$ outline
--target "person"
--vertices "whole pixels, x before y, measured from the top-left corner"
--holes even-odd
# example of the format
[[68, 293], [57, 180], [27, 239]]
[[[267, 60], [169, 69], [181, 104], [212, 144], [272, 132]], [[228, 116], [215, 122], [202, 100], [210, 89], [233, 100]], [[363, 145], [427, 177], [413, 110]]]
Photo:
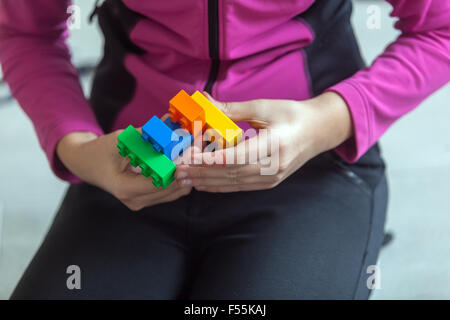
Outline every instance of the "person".
[[[242, 0], [170, 1], [105, 0], [94, 10], [104, 35], [104, 55], [96, 70], [89, 100], [84, 96], [66, 44], [69, 0], [0, 0], [0, 57], [5, 79], [20, 105], [33, 122], [41, 145], [55, 174], [71, 184], [44, 240], [12, 294], [11, 299], [366, 299], [371, 291], [368, 281], [370, 267], [376, 265], [383, 234], [387, 202], [387, 183], [384, 161], [377, 141], [390, 126], [449, 80], [450, 1], [416, 0], [387, 0], [393, 7], [392, 15], [399, 19], [394, 26], [402, 32], [369, 67], [364, 64], [350, 23], [351, 1], [246, 1]], [[216, 164], [178, 164], [175, 174], [176, 181], [166, 189], [156, 189], [149, 180], [133, 170], [117, 151], [117, 135], [128, 125], [141, 126], [153, 115], [161, 116], [167, 112], [168, 102], [181, 88], [190, 93], [201, 90], [234, 121], [260, 129], [280, 130], [279, 153], [279, 171], [271, 175], [259, 174], [264, 161], [221, 166]], [[70, 287], [71, 270], [80, 270], [78, 288]]]

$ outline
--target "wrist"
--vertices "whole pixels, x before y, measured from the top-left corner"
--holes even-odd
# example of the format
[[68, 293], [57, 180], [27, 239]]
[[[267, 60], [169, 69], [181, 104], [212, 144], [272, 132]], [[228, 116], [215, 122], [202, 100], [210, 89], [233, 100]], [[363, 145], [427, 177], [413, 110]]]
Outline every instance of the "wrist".
[[56, 152], [58, 156], [64, 158], [67, 153], [72, 153], [76, 149], [89, 142], [94, 140], [98, 138], [97, 134], [90, 132], [73, 132], [64, 136], [58, 143], [56, 148]]
[[318, 115], [318, 125], [321, 130], [317, 130], [320, 149], [319, 152], [323, 152], [335, 148], [353, 136], [353, 123], [351, 114], [348, 106], [345, 100], [337, 93], [332, 91], [328, 91], [310, 100], [310, 103], [312, 107]]
[[83, 163], [87, 157], [86, 156], [83, 147], [87, 145], [98, 138], [97, 134], [90, 132], [73, 132], [64, 136], [58, 143], [56, 147], [56, 154], [59, 159], [66, 168], [73, 174], [83, 179], [83, 168], [86, 166]]

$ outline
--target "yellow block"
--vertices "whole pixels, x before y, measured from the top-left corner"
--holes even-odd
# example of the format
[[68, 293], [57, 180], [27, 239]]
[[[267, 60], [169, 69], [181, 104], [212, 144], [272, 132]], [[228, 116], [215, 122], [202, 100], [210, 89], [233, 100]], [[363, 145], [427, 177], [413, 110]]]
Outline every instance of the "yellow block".
[[[209, 129], [206, 131], [206, 135], [210, 137], [221, 138], [223, 143], [221, 147], [229, 147], [234, 146], [241, 141], [242, 137], [242, 129], [238, 126], [199, 91], [197, 91], [190, 97], [195, 101], [204, 109], [205, 113], [205, 121]], [[213, 132], [209, 132], [212, 128]]]

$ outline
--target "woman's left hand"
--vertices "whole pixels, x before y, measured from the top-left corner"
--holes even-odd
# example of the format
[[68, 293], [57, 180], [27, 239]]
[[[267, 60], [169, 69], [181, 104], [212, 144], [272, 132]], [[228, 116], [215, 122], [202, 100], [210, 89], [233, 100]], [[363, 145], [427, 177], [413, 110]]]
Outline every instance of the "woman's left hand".
[[[212, 102], [234, 121], [246, 121], [256, 129], [261, 129], [257, 135], [241, 142], [233, 148], [193, 154], [193, 158], [202, 164], [183, 164], [178, 166], [175, 175], [178, 183], [183, 186], [192, 186], [197, 190], [209, 192], [231, 192], [270, 189], [275, 187], [309, 160], [318, 154], [336, 147], [353, 135], [352, 121], [349, 110], [344, 100], [336, 92], [326, 92], [312, 99], [303, 101], [262, 99], [242, 102], [218, 102], [204, 92]], [[211, 163], [211, 159], [226, 159], [226, 165], [218, 164], [204, 164]], [[266, 167], [269, 158], [271, 170]], [[267, 154], [264, 150], [271, 150]]]

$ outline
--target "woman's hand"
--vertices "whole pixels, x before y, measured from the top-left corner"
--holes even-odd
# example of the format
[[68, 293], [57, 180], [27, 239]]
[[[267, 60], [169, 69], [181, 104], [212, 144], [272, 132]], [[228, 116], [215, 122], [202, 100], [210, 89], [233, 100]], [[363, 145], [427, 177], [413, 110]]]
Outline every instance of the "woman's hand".
[[[350, 113], [345, 102], [337, 93], [327, 92], [317, 97], [304, 101], [260, 99], [243, 102], [224, 103], [216, 101], [206, 94], [210, 100], [234, 121], [247, 121], [256, 129], [266, 129], [267, 134], [263, 135], [264, 130], [260, 130], [257, 135], [240, 143], [232, 148], [194, 154], [193, 158], [202, 164], [179, 165], [175, 177], [180, 186], [192, 186], [198, 190], [210, 192], [230, 192], [269, 189], [275, 187], [309, 160], [318, 154], [336, 147], [352, 136], [352, 122]], [[272, 166], [276, 164], [277, 168], [270, 174], [262, 174], [266, 165], [269, 158]], [[226, 165], [210, 164], [213, 159], [226, 159]], [[237, 164], [236, 159], [245, 159], [245, 163]], [[262, 152], [264, 147], [271, 152]], [[252, 156], [258, 161], [251, 161]]]
[[150, 178], [146, 178], [140, 174], [140, 171], [130, 166], [128, 158], [123, 158], [118, 154], [117, 143], [117, 137], [124, 130], [119, 130], [112, 133], [99, 137], [93, 133], [85, 132], [76, 132], [68, 134], [59, 141], [57, 148], [57, 154], [65, 166], [74, 174], [84, 181], [99, 187], [112, 194], [130, 209], [134, 211], [160, 203], [173, 201], [188, 193], [192, 190], [190, 186], [179, 187], [175, 182], [165, 189], [154, 187]]

